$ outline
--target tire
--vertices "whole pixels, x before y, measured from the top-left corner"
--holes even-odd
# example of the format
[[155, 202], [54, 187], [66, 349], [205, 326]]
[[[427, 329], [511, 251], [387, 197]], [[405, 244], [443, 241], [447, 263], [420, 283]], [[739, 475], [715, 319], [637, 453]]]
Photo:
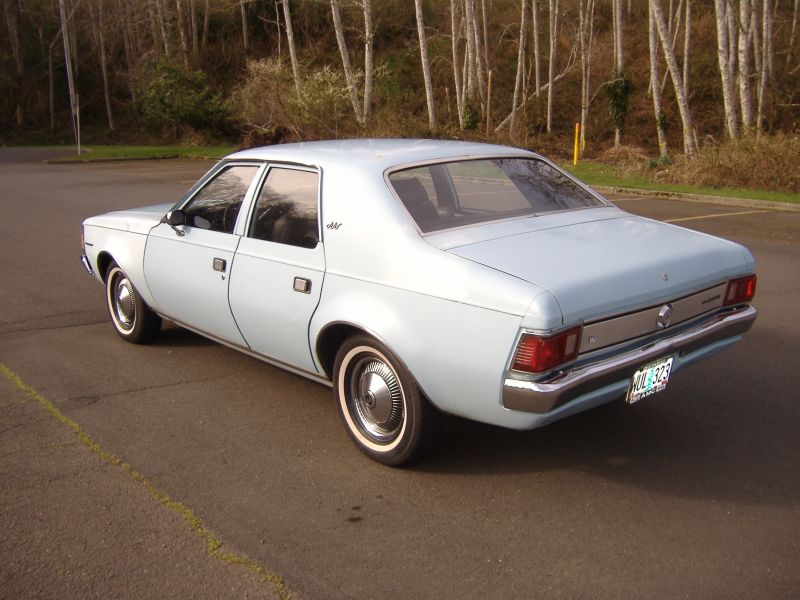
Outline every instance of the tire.
[[391, 466], [399, 466], [420, 458], [432, 447], [441, 428], [442, 414], [426, 400], [410, 373], [387, 347], [370, 336], [360, 335], [347, 339], [338, 351], [334, 366], [334, 394], [341, 419], [350, 437], [360, 450], [375, 461]]
[[162, 319], [150, 309], [144, 302], [125, 273], [113, 260], [109, 265], [106, 274], [106, 294], [107, 306], [112, 323], [117, 333], [128, 342], [139, 344], [151, 341], [159, 334]]

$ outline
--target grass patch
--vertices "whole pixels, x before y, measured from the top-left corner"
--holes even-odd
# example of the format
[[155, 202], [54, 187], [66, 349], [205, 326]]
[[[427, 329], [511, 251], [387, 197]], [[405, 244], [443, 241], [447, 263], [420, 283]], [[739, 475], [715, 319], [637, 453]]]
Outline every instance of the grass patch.
[[637, 189], [736, 198], [752, 199], [800, 204], [800, 194], [796, 193], [745, 188], [700, 186], [687, 184], [658, 182], [642, 175], [630, 174], [621, 174], [614, 166], [593, 162], [584, 162], [574, 166], [570, 164], [563, 166], [566, 170], [579, 179], [591, 186], [621, 187]]
[[48, 162], [61, 163], [100, 161], [167, 158], [203, 158], [218, 159], [234, 151], [235, 147], [231, 145], [209, 146], [132, 146], [110, 145], [92, 145], [82, 148], [82, 154], [60, 157]]

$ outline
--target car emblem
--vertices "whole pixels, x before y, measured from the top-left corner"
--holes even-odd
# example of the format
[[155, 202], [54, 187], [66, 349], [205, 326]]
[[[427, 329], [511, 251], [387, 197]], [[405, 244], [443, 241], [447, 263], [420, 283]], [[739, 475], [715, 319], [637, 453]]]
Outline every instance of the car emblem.
[[665, 273], [662, 273], [662, 278], [664, 281], [668, 281], [669, 279], [669, 275], [667, 272], [663, 272]]
[[673, 316], [673, 309], [671, 304], [664, 304], [659, 311], [657, 319], [657, 325], [658, 329], [663, 329], [667, 328], [671, 324]]

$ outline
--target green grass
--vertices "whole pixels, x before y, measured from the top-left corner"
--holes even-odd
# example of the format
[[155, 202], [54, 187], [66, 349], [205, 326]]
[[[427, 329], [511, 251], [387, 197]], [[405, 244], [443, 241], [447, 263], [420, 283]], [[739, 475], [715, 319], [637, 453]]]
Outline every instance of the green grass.
[[703, 195], [762, 200], [800, 204], [800, 194], [794, 193], [741, 188], [718, 188], [656, 182], [643, 176], [620, 176], [613, 166], [594, 162], [584, 162], [574, 166], [570, 164], [564, 165], [565, 169], [573, 175], [591, 186], [622, 187], [636, 189]]
[[215, 146], [128, 146], [106, 145], [90, 145], [82, 148], [81, 154], [61, 157], [52, 160], [49, 162], [83, 162], [103, 160], [115, 160], [161, 158], [205, 158], [218, 159], [234, 151], [234, 146], [227, 145]]

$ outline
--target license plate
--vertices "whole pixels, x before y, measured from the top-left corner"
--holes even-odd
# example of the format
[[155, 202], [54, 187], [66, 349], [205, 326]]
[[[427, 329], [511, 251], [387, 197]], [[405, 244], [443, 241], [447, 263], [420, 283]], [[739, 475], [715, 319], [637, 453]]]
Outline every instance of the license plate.
[[626, 397], [626, 401], [631, 404], [658, 392], [663, 390], [667, 385], [673, 362], [673, 356], [647, 364], [635, 372], [631, 380]]

